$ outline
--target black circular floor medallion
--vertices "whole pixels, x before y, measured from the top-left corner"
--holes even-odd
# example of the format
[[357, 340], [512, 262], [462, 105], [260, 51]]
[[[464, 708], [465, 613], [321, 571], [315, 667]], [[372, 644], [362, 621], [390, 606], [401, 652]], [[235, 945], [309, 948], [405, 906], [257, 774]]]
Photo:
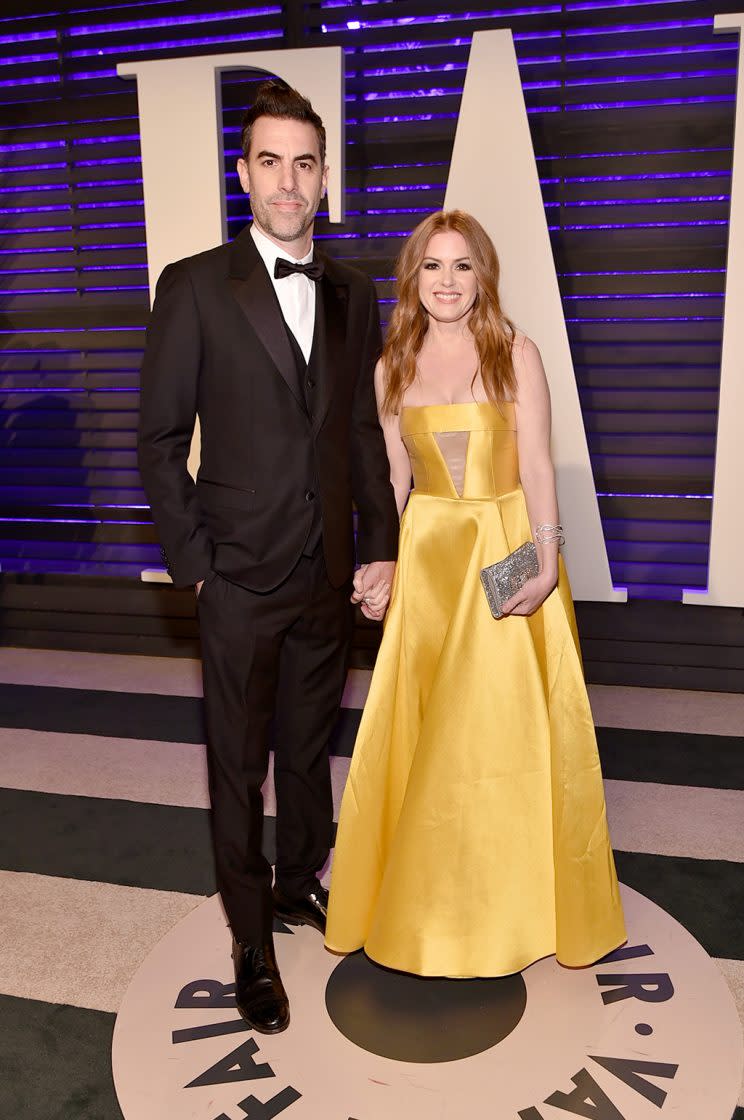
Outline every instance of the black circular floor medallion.
[[401, 1062], [442, 1063], [470, 1057], [490, 1049], [510, 1034], [522, 1018], [526, 1003], [526, 988], [520, 974], [490, 979], [421, 978], [379, 967], [360, 951], [345, 958], [331, 974], [326, 987], [326, 1007], [332, 1022], [347, 1039], [371, 1053]]

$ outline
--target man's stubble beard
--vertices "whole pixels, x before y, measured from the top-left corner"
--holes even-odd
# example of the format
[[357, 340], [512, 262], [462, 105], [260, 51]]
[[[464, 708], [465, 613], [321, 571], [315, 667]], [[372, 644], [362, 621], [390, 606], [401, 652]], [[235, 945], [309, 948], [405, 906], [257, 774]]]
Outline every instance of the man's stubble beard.
[[304, 215], [297, 215], [296, 223], [289, 227], [279, 228], [274, 224], [270, 204], [251, 199], [251, 207], [253, 215], [262, 229], [276, 240], [289, 243], [296, 241], [303, 237], [313, 225], [321, 199], [319, 194], [314, 204]]

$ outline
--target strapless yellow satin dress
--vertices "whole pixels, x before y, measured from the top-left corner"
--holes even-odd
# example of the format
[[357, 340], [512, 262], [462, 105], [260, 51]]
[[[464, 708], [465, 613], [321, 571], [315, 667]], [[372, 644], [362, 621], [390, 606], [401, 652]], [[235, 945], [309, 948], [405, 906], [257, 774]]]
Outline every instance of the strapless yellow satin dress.
[[[557, 588], [533, 616], [492, 619], [479, 578], [481, 568], [507, 555], [531, 536], [518, 468], [514, 406], [474, 403], [403, 408], [400, 428], [413, 465], [414, 487], [401, 522], [399, 562], [381, 644], [343, 798], [333, 862], [326, 945], [343, 954], [364, 947], [369, 957], [387, 967], [421, 975], [499, 977], [553, 953], [566, 966], [587, 966], [626, 941], [626, 934], [606, 818], [604, 794], [593, 722], [584, 682], [570, 588], [562, 563]], [[460, 487], [455, 481], [458, 441], [445, 434], [460, 432]]]

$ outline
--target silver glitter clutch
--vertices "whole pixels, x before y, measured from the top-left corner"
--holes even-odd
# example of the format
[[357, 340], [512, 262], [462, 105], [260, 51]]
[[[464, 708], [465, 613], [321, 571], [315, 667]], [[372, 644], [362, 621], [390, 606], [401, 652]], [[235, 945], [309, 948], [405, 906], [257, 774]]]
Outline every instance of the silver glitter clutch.
[[481, 570], [480, 574], [486, 597], [493, 617], [498, 619], [503, 616], [503, 604], [522, 588], [527, 581], [539, 574], [536, 550], [532, 541], [528, 541], [501, 560]]

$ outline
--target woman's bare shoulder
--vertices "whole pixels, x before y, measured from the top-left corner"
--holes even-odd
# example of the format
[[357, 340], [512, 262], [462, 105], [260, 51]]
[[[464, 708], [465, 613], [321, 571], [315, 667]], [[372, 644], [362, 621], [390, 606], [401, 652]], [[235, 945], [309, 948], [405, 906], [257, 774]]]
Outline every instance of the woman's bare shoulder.
[[539, 357], [539, 349], [532, 339], [527, 336], [526, 333], [516, 328], [512, 342], [512, 356], [515, 361], [528, 361], [530, 358]]
[[517, 388], [517, 399], [530, 399], [536, 393], [541, 396], [547, 390], [547, 380], [541, 355], [536, 343], [520, 330], [515, 336], [512, 348], [512, 359]]

